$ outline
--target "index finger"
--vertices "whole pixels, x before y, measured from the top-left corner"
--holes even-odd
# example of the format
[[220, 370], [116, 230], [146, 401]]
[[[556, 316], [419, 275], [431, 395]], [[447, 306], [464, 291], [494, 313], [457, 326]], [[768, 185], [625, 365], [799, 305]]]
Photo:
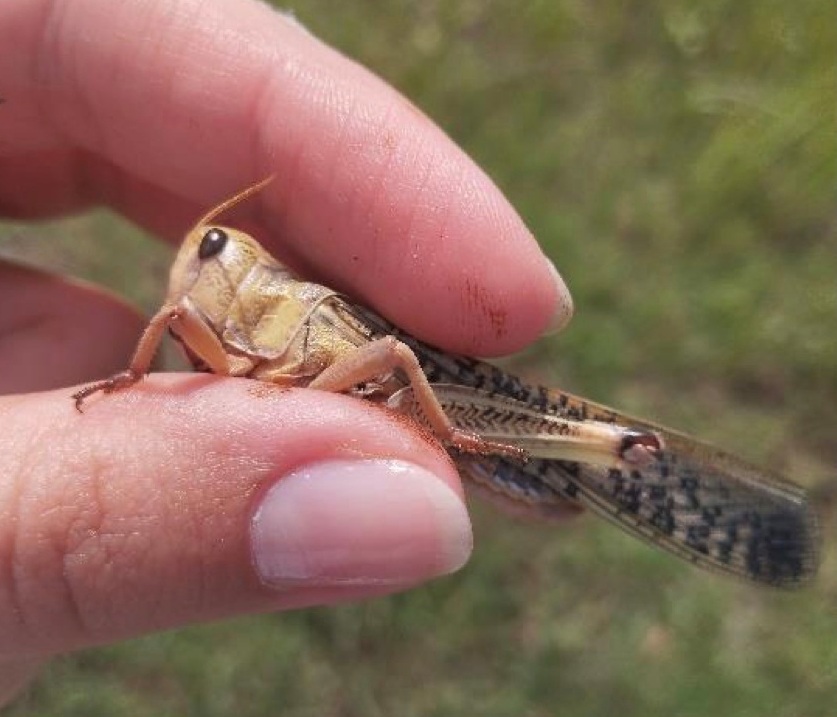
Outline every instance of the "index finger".
[[61, 206], [106, 198], [138, 221], [156, 226], [180, 224], [245, 184], [275, 171], [277, 178], [262, 198], [260, 239], [279, 256], [291, 257], [336, 287], [378, 309], [410, 332], [447, 349], [478, 355], [506, 353], [531, 342], [550, 322], [562, 324], [570, 313], [570, 296], [521, 220], [487, 176], [414, 106], [370, 73], [333, 50], [266, 5], [248, 0], [113, 2], [57, 3], [8, 0], [0, 13], [0, 82], [6, 95], [0, 119], [1, 152], [9, 157], [0, 168], [0, 190], [19, 211], [31, 210], [39, 197]]

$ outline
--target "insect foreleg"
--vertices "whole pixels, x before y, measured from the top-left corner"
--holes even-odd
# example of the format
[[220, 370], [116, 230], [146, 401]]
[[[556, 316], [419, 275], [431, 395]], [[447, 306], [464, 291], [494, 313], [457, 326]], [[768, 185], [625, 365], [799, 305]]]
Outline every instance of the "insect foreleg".
[[187, 307], [180, 305], [165, 304], [150, 320], [140, 339], [127, 369], [117, 373], [104, 380], [85, 387], [73, 394], [76, 409], [81, 412], [84, 400], [97, 392], [110, 393], [131, 386], [149, 372], [155, 354], [167, 328], [171, 327], [186, 345], [209, 366], [214, 373], [229, 374], [229, 363], [219, 339], [204, 322]]
[[75, 408], [80, 412], [85, 399], [98, 392], [109, 393], [132, 385], [142, 378], [149, 370], [155, 354], [165, 331], [180, 310], [177, 306], [163, 305], [151, 319], [140, 339], [127, 369], [99, 382], [86, 386], [71, 396], [75, 402]]

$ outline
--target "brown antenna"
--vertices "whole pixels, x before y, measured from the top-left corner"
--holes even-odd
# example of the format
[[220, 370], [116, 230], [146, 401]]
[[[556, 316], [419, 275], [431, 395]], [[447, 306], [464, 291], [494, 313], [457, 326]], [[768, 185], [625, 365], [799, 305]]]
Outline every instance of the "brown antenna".
[[262, 189], [274, 179], [276, 175], [271, 175], [257, 183], [246, 188], [230, 198], [213, 208], [208, 212], [196, 223], [195, 227], [200, 227], [209, 223], [220, 214], [248, 198]]

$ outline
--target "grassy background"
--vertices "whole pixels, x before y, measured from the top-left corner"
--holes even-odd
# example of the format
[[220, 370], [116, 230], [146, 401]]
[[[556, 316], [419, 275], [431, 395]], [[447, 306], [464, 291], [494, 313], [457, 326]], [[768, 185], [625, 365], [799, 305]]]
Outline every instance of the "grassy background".
[[[481, 505], [475, 506], [477, 545], [474, 560], [461, 573], [410, 593], [365, 604], [232, 621], [159, 635], [58, 660], [11, 714], [68, 715], [498, 715], [833, 715], [837, 701], [837, 572], [832, 544], [837, 419], [837, 250], [833, 206], [837, 135], [834, 122], [836, 24], [826, 0], [788, 2], [745, 0], [663, 1], [395, 2], [290, 1], [299, 18], [321, 36], [388, 79], [443, 126], [504, 189], [565, 275], [578, 309], [571, 328], [512, 361], [512, 366], [536, 378], [700, 435], [794, 476], [813, 490], [822, 504], [826, 553], [819, 581], [799, 594], [776, 594], [705, 575], [587, 518], [566, 529], [516, 523]], [[111, 216], [98, 213], [36, 228], [4, 225], [2, 249], [115, 286], [150, 309], [160, 299], [169, 253]]]

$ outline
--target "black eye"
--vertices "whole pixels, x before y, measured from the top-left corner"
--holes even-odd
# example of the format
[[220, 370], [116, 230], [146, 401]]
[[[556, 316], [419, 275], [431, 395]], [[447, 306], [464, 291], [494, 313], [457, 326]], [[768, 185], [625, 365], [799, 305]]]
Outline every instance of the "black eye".
[[198, 251], [198, 255], [201, 260], [207, 259], [220, 253], [223, 249], [228, 239], [228, 235], [222, 229], [216, 228], [212, 228], [206, 232], [201, 241]]

